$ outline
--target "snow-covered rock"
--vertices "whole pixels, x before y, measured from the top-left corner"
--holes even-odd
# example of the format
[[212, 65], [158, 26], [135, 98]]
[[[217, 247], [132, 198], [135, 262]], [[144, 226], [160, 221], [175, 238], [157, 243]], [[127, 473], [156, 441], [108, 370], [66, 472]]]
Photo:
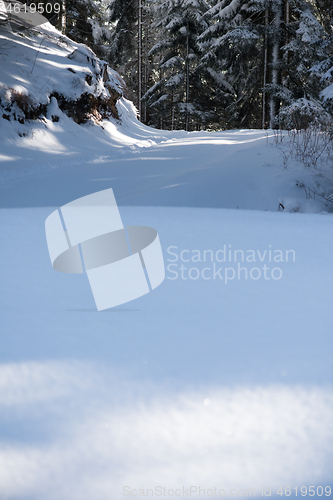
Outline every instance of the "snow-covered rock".
[[34, 119], [46, 115], [48, 106], [53, 96], [57, 99], [59, 107], [80, 124], [90, 118], [99, 119], [111, 116], [119, 118], [116, 104], [124, 89], [124, 83], [120, 76], [96, 56], [91, 49], [82, 44], [78, 44], [63, 35], [50, 24], [46, 23], [37, 29], [20, 32], [14, 32], [7, 26], [0, 26], [1, 54], [2, 58], [0, 72], [0, 112], [3, 117], [12, 120]]

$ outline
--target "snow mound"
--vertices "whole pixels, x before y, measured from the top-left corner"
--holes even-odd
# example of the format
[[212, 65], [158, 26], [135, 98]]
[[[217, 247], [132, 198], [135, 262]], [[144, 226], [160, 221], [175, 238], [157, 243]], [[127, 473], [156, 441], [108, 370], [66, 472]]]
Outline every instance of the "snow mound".
[[52, 97], [56, 97], [60, 109], [64, 111], [78, 123], [84, 122], [91, 118], [98, 120], [111, 116], [119, 118], [116, 106], [118, 99], [123, 95], [124, 83], [120, 76], [108, 67], [106, 62], [101, 60], [86, 46], [74, 42], [62, 34], [48, 22], [37, 28], [14, 33], [9, 26], [0, 26], [1, 65], [0, 74], [0, 112], [2, 117], [10, 121], [15, 120], [22, 122], [26, 119], [34, 119], [46, 115], [46, 107], [51, 101]]

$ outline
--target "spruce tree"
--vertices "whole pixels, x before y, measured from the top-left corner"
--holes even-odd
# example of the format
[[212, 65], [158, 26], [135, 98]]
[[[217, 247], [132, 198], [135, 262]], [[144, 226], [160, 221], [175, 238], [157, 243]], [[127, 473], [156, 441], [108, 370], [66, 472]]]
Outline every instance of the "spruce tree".
[[223, 105], [226, 113], [221, 117], [227, 122], [220, 124], [232, 127], [261, 127], [262, 92], [265, 55], [265, 7], [262, 2], [250, 1], [246, 3], [242, 0], [222, 0], [210, 9], [205, 16], [211, 20], [211, 25], [201, 36], [201, 40], [208, 45], [206, 52], [202, 59], [202, 64], [213, 70], [216, 80], [216, 85], [220, 85], [223, 90]]
[[204, 87], [199, 65], [202, 49], [198, 41], [199, 36], [207, 26], [207, 21], [203, 19], [203, 15], [208, 9], [208, 5], [205, 0], [166, 0], [157, 4], [156, 11], [159, 19], [154, 26], [159, 32], [157, 42], [150, 51], [150, 55], [154, 58], [156, 65], [155, 81], [145, 94], [144, 98], [150, 110], [151, 120], [157, 127], [173, 129], [178, 128], [192, 129], [207, 121], [209, 114], [206, 104], [207, 96], [203, 95]]
[[[271, 86], [270, 91], [278, 102], [281, 112], [272, 118], [272, 122], [277, 126], [291, 126], [284, 123], [287, 113], [286, 106], [295, 114], [298, 107], [303, 109], [303, 115], [306, 107], [313, 110], [318, 108], [321, 87], [319, 75], [312, 68], [326, 57], [322, 44], [324, 36], [324, 30], [317, 18], [312, 3], [301, 0], [290, 0], [284, 4], [288, 8], [284, 23], [284, 43], [281, 48], [281, 78], [277, 85]], [[306, 122], [312, 121], [309, 115], [303, 125], [306, 126]], [[303, 126], [299, 122], [298, 126]]]
[[227, 101], [226, 108], [229, 124], [234, 127], [256, 127], [278, 126], [281, 122], [280, 110], [295, 103], [300, 99], [306, 99], [315, 102], [319, 95], [320, 87], [318, 78], [310, 69], [319, 60], [323, 59], [324, 55], [320, 42], [323, 36], [323, 29], [315, 14], [312, 2], [303, 0], [250, 0], [246, 2], [242, 0], [222, 0], [209, 10], [206, 16], [210, 16], [212, 24], [200, 37], [210, 45], [201, 62], [213, 68], [218, 76], [224, 80]]
[[113, 25], [111, 31], [110, 58], [116, 70], [117, 69], [122, 67], [127, 68], [136, 57], [137, 15], [138, 0], [112, 0], [108, 7], [110, 15], [109, 16], [109, 20]]
[[320, 42], [321, 48], [326, 55], [314, 65], [311, 70], [312, 73], [315, 77], [320, 79], [321, 92], [320, 97], [324, 107], [327, 112], [330, 113], [331, 117], [333, 116], [333, 3], [329, 0], [315, 0], [316, 11], [316, 15], [324, 29], [325, 33]]

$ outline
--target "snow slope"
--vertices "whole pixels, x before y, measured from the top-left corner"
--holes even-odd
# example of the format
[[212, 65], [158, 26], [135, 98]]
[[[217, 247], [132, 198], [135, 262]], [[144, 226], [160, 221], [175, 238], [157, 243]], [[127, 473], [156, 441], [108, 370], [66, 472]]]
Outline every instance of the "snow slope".
[[[105, 85], [106, 81], [114, 89], [122, 94], [124, 83], [116, 72], [109, 68], [104, 61], [99, 60], [95, 54], [85, 45], [76, 43], [61, 33], [48, 22], [34, 29], [22, 31], [12, 31], [6, 26], [0, 25], [0, 43], [1, 65], [0, 94], [1, 103], [3, 107], [11, 101], [13, 92], [17, 92], [29, 97], [32, 106], [49, 103], [51, 94], [55, 92], [68, 99], [76, 100], [86, 93], [108, 97], [108, 90]], [[15, 111], [19, 114], [17, 107]]]
[[[332, 486], [333, 468], [332, 308], [331, 279], [333, 264], [332, 216], [321, 202], [308, 200], [296, 181], [321, 188], [322, 170], [312, 171], [292, 162], [286, 169], [270, 132], [240, 130], [215, 133], [168, 132], [149, 129], [135, 119], [133, 107], [124, 98], [117, 103], [121, 121], [104, 121], [101, 127], [89, 123], [79, 126], [61, 112], [57, 123], [47, 117], [34, 123], [0, 120], [1, 336], [0, 363], [0, 498], [11, 500], [93, 500], [141, 497], [152, 497], [217, 498], [240, 496], [250, 487], [261, 497], [263, 487], [276, 497], [279, 488], [307, 486]], [[112, 186], [125, 225], [147, 225], [158, 229], [167, 269], [165, 282], [153, 292], [123, 306], [97, 313], [86, 276], [55, 273], [50, 264], [44, 233], [44, 221], [55, 208], [78, 197]], [[322, 213], [278, 213], [279, 199], [291, 203], [294, 197], [302, 210]], [[240, 250], [235, 259], [233, 250]]]

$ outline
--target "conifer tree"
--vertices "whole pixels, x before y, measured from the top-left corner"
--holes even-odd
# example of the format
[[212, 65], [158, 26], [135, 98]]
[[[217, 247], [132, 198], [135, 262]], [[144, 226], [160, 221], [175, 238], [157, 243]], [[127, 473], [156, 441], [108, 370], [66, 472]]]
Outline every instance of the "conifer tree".
[[250, 0], [246, 2], [241, 0], [221, 0], [205, 14], [210, 17], [212, 24], [200, 37], [210, 45], [201, 62], [213, 68], [218, 76], [224, 78], [226, 91], [229, 103], [226, 109], [229, 115], [229, 125], [238, 127], [243, 126], [247, 127], [276, 126], [281, 122], [279, 113], [281, 109], [294, 103], [301, 98], [315, 101], [319, 94], [318, 78], [310, 71], [313, 64], [325, 56], [319, 42], [323, 36], [323, 29], [315, 15], [312, 2], [304, 0]]
[[205, 0], [167, 0], [157, 4], [157, 12], [160, 19], [155, 24], [155, 29], [159, 31], [158, 40], [149, 53], [155, 60], [157, 66], [155, 83], [149, 88], [144, 97], [150, 110], [152, 118], [159, 119], [156, 125], [162, 128], [184, 128], [188, 130], [207, 120], [209, 113], [205, 108], [207, 97], [203, 96], [204, 87], [199, 67], [200, 58], [202, 53], [202, 48], [198, 41], [199, 36], [207, 26], [207, 21], [203, 19], [203, 15], [208, 9], [208, 5]]
[[322, 50], [324, 51], [325, 55], [322, 59], [317, 61], [311, 69], [312, 76], [315, 75], [315, 77], [320, 79], [320, 86], [321, 90], [320, 97], [325, 109], [333, 117], [333, 3], [329, 0], [315, 0], [316, 12], [317, 17], [324, 29], [324, 35], [321, 39], [320, 44]]
[[115, 68], [116, 69], [123, 67], [127, 68], [136, 57], [137, 15], [137, 8], [138, 0], [112, 0], [108, 8], [110, 13], [109, 20], [113, 24], [110, 47], [110, 61], [112, 61]]
[[221, 0], [207, 12], [206, 17], [211, 20], [211, 24], [205, 32], [199, 38], [208, 45], [206, 52], [202, 59], [202, 64], [213, 69], [217, 84], [221, 85], [224, 90], [224, 103], [226, 114], [227, 126], [256, 127], [261, 126], [262, 91], [265, 55], [265, 6], [260, 1], [260, 8], [257, 2], [253, 0], [246, 3], [242, 0]]
[[271, 88], [272, 94], [278, 102], [281, 113], [271, 117], [274, 125], [284, 125], [281, 121], [281, 115], [286, 117], [286, 112], [285, 107], [290, 107], [295, 111], [298, 106], [303, 107], [305, 105], [310, 108], [318, 106], [321, 87], [319, 75], [312, 71], [312, 67], [317, 64], [325, 58], [325, 54], [321, 42], [324, 37], [324, 30], [317, 18], [312, 3], [301, 0], [289, 0], [284, 7], [288, 7], [288, 16], [284, 23], [284, 43], [281, 48], [282, 53], [280, 66], [281, 70], [280, 82]]

